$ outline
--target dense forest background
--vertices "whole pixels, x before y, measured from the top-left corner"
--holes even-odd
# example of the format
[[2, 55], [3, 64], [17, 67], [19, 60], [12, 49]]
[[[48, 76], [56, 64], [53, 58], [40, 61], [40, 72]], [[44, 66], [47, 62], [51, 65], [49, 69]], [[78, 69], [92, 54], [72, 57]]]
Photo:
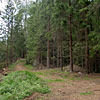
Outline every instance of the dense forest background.
[[7, 67], [18, 59], [21, 58], [25, 58], [27, 64], [31, 64], [34, 66], [45, 66], [48, 68], [60, 67], [63, 71], [63, 67], [69, 65], [70, 63], [70, 71], [73, 72], [73, 64], [79, 65], [81, 67], [88, 73], [93, 72], [100, 72], [100, 1], [98, 0], [38, 0], [34, 1], [26, 0], [7, 0], [7, 4], [5, 10], [0, 12], [0, 18], [2, 18], [3, 22], [0, 22], [0, 55], [0, 68]]

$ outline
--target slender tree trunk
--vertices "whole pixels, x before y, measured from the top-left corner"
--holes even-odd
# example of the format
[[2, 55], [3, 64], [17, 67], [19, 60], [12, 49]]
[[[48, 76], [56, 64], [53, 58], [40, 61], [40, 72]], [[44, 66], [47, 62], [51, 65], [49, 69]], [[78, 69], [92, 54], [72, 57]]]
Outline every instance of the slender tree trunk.
[[9, 30], [10, 26], [9, 28], [9, 17], [8, 19], [8, 28], [7, 41], [7, 45], [6, 43], [7, 47], [6, 58], [6, 66], [7, 68], [9, 64], [9, 60], [8, 51], [8, 44], [9, 46], [8, 41], [8, 36], [10, 28]]
[[[50, 68], [50, 41], [48, 36], [47, 45], [47, 68]], [[50, 32], [50, 19], [49, 17], [48, 24], [48, 32]]]
[[60, 45], [60, 64], [61, 70], [63, 70], [62, 59], [62, 42]]
[[12, 33], [11, 31], [11, 35], [10, 46], [10, 63], [14, 62], [13, 61], [13, 51], [12, 38]]
[[[7, 41], [7, 47], [6, 58], [6, 66], [7, 68], [9, 64], [8, 61], [8, 39]], [[8, 38], [8, 37], [7, 36], [7, 38]]]
[[42, 53], [42, 49], [41, 48], [40, 57], [40, 62], [42, 66], [43, 64]]
[[[70, 13], [69, 18], [69, 34], [70, 32], [69, 36], [69, 40], [70, 50], [70, 71], [73, 72], [73, 60], [72, 47], [72, 25], [71, 21], [72, 15]], [[71, 6], [71, 0], [69, 0], [69, 9]]]
[[47, 68], [50, 68], [50, 43], [48, 42], [50, 42], [48, 38], [47, 45]]
[[65, 64], [64, 59], [65, 61], [64, 56], [64, 50], [62, 48], [62, 60], [63, 64], [61, 65], [65, 66]]
[[89, 73], [89, 54], [88, 41], [88, 31], [86, 27], [85, 36], [86, 45], [85, 50], [85, 64], [87, 71], [88, 75]]
[[61, 70], [63, 70], [62, 59], [62, 29], [60, 27], [59, 32], [60, 30], [59, 39], [60, 44], [59, 42], [60, 45], [59, 46], [59, 53], [60, 65]]
[[13, 60], [13, 10], [12, 12], [12, 17], [11, 28], [10, 41], [10, 61], [12, 64]]
[[57, 37], [57, 68], [59, 68], [59, 63], [60, 61], [59, 56], [60, 58], [59, 49], [59, 34]]
[[55, 42], [53, 38], [53, 68], [55, 65], [55, 44], [54, 46]]

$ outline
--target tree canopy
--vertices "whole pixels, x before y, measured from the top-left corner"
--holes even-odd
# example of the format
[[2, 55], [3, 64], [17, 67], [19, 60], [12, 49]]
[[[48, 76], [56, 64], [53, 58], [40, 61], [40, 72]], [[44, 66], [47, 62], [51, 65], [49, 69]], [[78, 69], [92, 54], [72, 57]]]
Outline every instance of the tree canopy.
[[63, 71], [63, 67], [69, 65], [70, 63], [70, 70], [72, 73], [74, 65], [73, 64], [79, 65], [81, 67], [87, 71], [87, 73], [94, 72], [100, 72], [100, 65], [99, 67], [100, 61], [99, 62], [100, 56], [100, 5], [100, 1], [98, 0], [35, 0], [37, 1], [29, 0], [16, 0], [12, 2], [12, 0], [7, 0], [7, 4], [4, 11], [2, 12], [1, 10], [1, 14], [0, 17], [2, 18], [3, 22], [2, 24], [1, 22], [0, 34], [3, 34], [1, 39], [0, 40], [0, 67], [4, 67], [16, 61], [17, 59], [22, 58], [26, 58], [26, 60], [27, 64], [31, 64], [34, 66], [46, 66], [47, 68], [56, 67], [60, 67]]

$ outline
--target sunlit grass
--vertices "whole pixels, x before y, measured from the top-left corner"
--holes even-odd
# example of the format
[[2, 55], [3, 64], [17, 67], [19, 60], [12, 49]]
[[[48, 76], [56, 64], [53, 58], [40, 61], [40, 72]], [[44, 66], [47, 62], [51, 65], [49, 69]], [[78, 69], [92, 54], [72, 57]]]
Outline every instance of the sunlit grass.
[[27, 69], [32, 70], [34, 69], [34, 66], [30, 65], [24, 65]]
[[94, 94], [94, 93], [90, 91], [88, 92], [81, 92], [80, 95], [90, 95]]
[[54, 82], [64, 82], [64, 80], [60, 79], [45, 79], [45, 81], [49, 83]]

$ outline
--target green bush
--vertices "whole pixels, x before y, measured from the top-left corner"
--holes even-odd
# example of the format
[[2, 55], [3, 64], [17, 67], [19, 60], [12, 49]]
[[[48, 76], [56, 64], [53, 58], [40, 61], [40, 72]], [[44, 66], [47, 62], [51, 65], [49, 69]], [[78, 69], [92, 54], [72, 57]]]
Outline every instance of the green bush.
[[50, 90], [46, 84], [45, 85], [45, 81], [38, 77], [34, 74], [32, 72], [24, 71], [16, 71], [18, 72], [14, 72], [10, 74], [9, 75], [4, 77], [3, 80], [0, 84], [0, 100], [21, 100], [26, 97], [30, 95], [34, 92], [37, 92], [45, 94], [45, 93], [49, 93], [50, 91]]

